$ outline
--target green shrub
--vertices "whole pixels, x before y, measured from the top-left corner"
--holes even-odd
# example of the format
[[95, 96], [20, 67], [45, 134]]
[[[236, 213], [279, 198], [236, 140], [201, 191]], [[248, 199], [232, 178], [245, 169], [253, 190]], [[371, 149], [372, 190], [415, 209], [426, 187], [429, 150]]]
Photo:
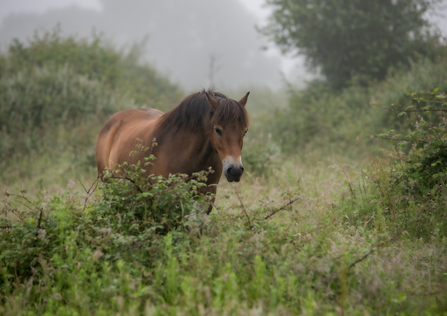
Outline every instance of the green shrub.
[[262, 134], [256, 134], [254, 138], [249, 135], [246, 138], [244, 146], [243, 157], [244, 165], [249, 173], [255, 176], [267, 177], [271, 175], [272, 171], [276, 169], [278, 165], [278, 157], [281, 151], [278, 145], [272, 139], [271, 134], [266, 136]]
[[[133, 165], [126, 163], [119, 165], [115, 171], [106, 171], [102, 177], [105, 181], [100, 186], [103, 196], [101, 202], [97, 205], [94, 216], [98, 218], [103, 218], [102, 213], [112, 217], [120, 213], [140, 221], [135, 227], [144, 227], [144, 231], [153, 227], [157, 233], [165, 233], [177, 228], [183, 219], [190, 216], [199, 218], [210, 206], [212, 195], [201, 195], [197, 192], [201, 187], [206, 186], [205, 182], [209, 172], [194, 173], [190, 178], [186, 174], [171, 175], [166, 179], [160, 175], [156, 177], [152, 175], [145, 177], [146, 168], [156, 156], [149, 155], [144, 162]], [[139, 150], [149, 150], [140, 146]], [[135, 225], [128, 225], [130, 229]]]
[[97, 136], [102, 125], [111, 114], [126, 108], [151, 107], [166, 110], [178, 101], [180, 89], [158, 73], [150, 66], [141, 62], [142, 46], [135, 45], [127, 52], [117, 50], [101, 37], [94, 37], [90, 40], [71, 37], [60, 37], [60, 30], [56, 30], [51, 33], [46, 33], [42, 36], [37, 35], [26, 45], [15, 39], [7, 51], [0, 54], [0, 174], [3, 184], [9, 184], [34, 173], [36, 168], [46, 169], [55, 164], [62, 165], [63, 160], [69, 162], [70, 168], [90, 172], [94, 167], [94, 147]]
[[[206, 176], [203, 172], [188, 180], [185, 175], [172, 175], [168, 178], [156, 177], [143, 178], [144, 169], [138, 164], [121, 166], [122, 172], [105, 175], [105, 182], [100, 185], [99, 202], [87, 201], [94, 192], [93, 187], [89, 189], [83, 205], [79, 205], [79, 196], [73, 192], [67, 192], [63, 195], [33, 201], [29, 200], [24, 191], [17, 195], [6, 193], [7, 200], [3, 201], [2, 217], [0, 217], [0, 305], [4, 304], [4, 297], [10, 295], [16, 290], [15, 285], [21, 282], [28, 282], [27, 299], [39, 301], [44, 297], [51, 300], [53, 293], [63, 293], [64, 289], [71, 288], [81, 280], [90, 282], [91, 305], [96, 295], [102, 295], [98, 287], [109, 281], [103, 278], [108, 270], [120, 269], [120, 264], [137, 265], [140, 270], [151, 263], [152, 253], [147, 251], [135, 251], [141, 248], [149, 249], [161, 241], [163, 235], [179, 236], [195, 221], [200, 221], [201, 215], [208, 208], [211, 195], [202, 196], [197, 193], [197, 189], [205, 185]], [[13, 199], [27, 207], [29, 211], [21, 211], [14, 207], [14, 201], [7, 201]], [[75, 281], [77, 270], [80, 274], [80, 280]], [[144, 291], [140, 294], [144, 297], [150, 294]], [[146, 165], [155, 157], [149, 156]], [[63, 276], [63, 271], [67, 271], [67, 277]]]
[[[377, 158], [363, 174], [365, 179], [356, 190], [350, 187], [353, 197], [353, 202], [362, 205], [356, 207], [358, 213], [351, 216], [368, 222], [372, 220], [379, 221], [383, 217], [380, 227], [388, 226], [398, 237], [404, 232], [413, 238], [428, 241], [434, 238], [447, 236], [447, 208], [446, 204], [447, 196], [447, 134], [446, 121], [447, 117], [446, 96], [437, 89], [431, 92], [420, 91], [407, 94], [413, 103], [402, 105], [397, 102], [390, 106], [385, 106], [388, 115], [397, 115], [408, 119], [408, 127], [407, 134], [399, 134], [394, 130], [372, 137], [385, 140], [392, 144], [392, 151], [385, 151], [389, 159], [385, 160]], [[423, 116], [429, 118], [432, 123], [427, 122]], [[374, 104], [381, 105], [380, 101]]]
[[[284, 153], [296, 153], [308, 148], [325, 147], [328, 151], [335, 150], [344, 155], [353, 153], [357, 156], [365, 149], [356, 142], [357, 137], [363, 138], [367, 135], [394, 129], [401, 132], [406, 130], [405, 122], [402, 117], [393, 116], [369, 105], [371, 101], [379, 100], [386, 105], [396, 102], [406, 104], [412, 100], [407, 95], [407, 91], [413, 91], [417, 89], [428, 90], [440, 83], [445, 85], [438, 87], [442, 90], [447, 90], [446, 82], [447, 74], [447, 60], [443, 59], [435, 63], [425, 61], [413, 64], [410, 71], [398, 70], [390, 71], [388, 77], [385, 81], [364, 87], [360, 84], [352, 85], [341, 93], [333, 93], [322, 83], [315, 81], [309, 85], [305, 91], [292, 91], [288, 107], [283, 110], [277, 110], [275, 114], [275, 121], [272, 125], [272, 134]], [[365, 142], [368, 146], [368, 151], [379, 154], [379, 147], [372, 141], [366, 138]]]
[[167, 109], [168, 103], [178, 99], [180, 90], [178, 86], [170, 82], [168, 78], [160, 74], [152, 67], [142, 61], [144, 49], [144, 41], [140, 44], [133, 45], [127, 52], [117, 49], [102, 36], [93, 35], [91, 39], [71, 37], [62, 37], [60, 28], [56, 27], [52, 32], [46, 32], [41, 36], [36, 32], [33, 38], [26, 45], [15, 38], [10, 45], [7, 52], [0, 54], [0, 77], [9, 77], [20, 72], [31, 73], [37, 69], [50, 65], [56, 69], [67, 67], [71, 68], [75, 73], [84, 76], [88, 79], [102, 82], [107, 88], [112, 90], [117, 89], [129, 94], [130, 98], [135, 100], [137, 104]]
[[[410, 131], [407, 135], [396, 134], [394, 130], [380, 135], [377, 138], [388, 140], [396, 144], [398, 151], [393, 162], [394, 171], [393, 176], [396, 185], [400, 185], [412, 194], [420, 196], [427, 195], [437, 186], [445, 184], [447, 177], [447, 130], [446, 126], [447, 122], [447, 99], [444, 93], [438, 93], [439, 87], [432, 92], [414, 92], [408, 95], [416, 102], [406, 107], [396, 102], [390, 110], [400, 112], [398, 116], [408, 116], [409, 121]], [[404, 151], [409, 147], [409, 152]]]
[[0, 77], [0, 123], [2, 136], [0, 157], [5, 159], [18, 153], [25, 154], [33, 150], [39, 152], [44, 146], [43, 135], [54, 132], [56, 128], [62, 126], [66, 130], [72, 130], [84, 121], [90, 121], [94, 118], [104, 118], [115, 112], [121, 106], [115, 103], [120, 100], [117, 95], [110, 91], [97, 80], [90, 80], [85, 76], [78, 75], [67, 65], [59, 69], [53, 66], [46, 66], [34, 69], [31, 73], [24, 71], [5, 77]]

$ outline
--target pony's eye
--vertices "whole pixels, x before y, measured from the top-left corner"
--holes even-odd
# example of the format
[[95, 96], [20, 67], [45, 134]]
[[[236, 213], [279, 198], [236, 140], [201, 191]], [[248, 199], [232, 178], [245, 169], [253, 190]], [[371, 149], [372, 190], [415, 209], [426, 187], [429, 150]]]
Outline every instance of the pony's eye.
[[223, 134], [223, 132], [221, 128], [219, 127], [215, 127], [215, 131], [218, 136], [222, 136]]
[[248, 130], [249, 129], [245, 130], [244, 135], [245, 136], [247, 134]]

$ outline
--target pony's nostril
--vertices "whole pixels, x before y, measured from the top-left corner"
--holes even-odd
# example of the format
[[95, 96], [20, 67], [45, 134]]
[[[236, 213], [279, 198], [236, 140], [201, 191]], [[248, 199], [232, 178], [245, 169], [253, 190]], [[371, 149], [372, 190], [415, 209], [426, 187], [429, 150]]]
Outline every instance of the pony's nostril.
[[242, 175], [242, 174], [244, 170], [244, 168], [242, 167], [230, 167], [227, 172], [231, 175], [234, 176], [238, 176]]

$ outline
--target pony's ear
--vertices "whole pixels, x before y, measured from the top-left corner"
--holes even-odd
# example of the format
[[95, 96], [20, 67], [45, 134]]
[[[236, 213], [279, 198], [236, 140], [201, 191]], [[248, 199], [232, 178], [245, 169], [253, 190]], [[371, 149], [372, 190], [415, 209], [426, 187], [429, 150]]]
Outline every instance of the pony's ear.
[[241, 105], [245, 106], [247, 102], [249, 94], [250, 94], [250, 90], [239, 102]]
[[216, 111], [219, 105], [219, 102], [210, 96], [209, 95], [208, 93], [205, 93], [207, 97], [208, 101], [208, 102], [212, 108], [214, 112], [215, 111]]

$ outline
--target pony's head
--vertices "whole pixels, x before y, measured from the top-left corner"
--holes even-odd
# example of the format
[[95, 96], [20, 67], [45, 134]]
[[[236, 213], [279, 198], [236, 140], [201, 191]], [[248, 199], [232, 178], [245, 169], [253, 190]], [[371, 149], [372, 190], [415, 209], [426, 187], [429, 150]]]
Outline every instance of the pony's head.
[[239, 101], [232, 100], [219, 93], [205, 92], [210, 107], [209, 116], [206, 124], [210, 137], [211, 145], [217, 152], [223, 164], [223, 171], [226, 177], [229, 182], [239, 182], [244, 170], [242, 162], [241, 153], [243, 145], [243, 139], [248, 130], [249, 120], [249, 116], [245, 106], [248, 98], [249, 92]]

